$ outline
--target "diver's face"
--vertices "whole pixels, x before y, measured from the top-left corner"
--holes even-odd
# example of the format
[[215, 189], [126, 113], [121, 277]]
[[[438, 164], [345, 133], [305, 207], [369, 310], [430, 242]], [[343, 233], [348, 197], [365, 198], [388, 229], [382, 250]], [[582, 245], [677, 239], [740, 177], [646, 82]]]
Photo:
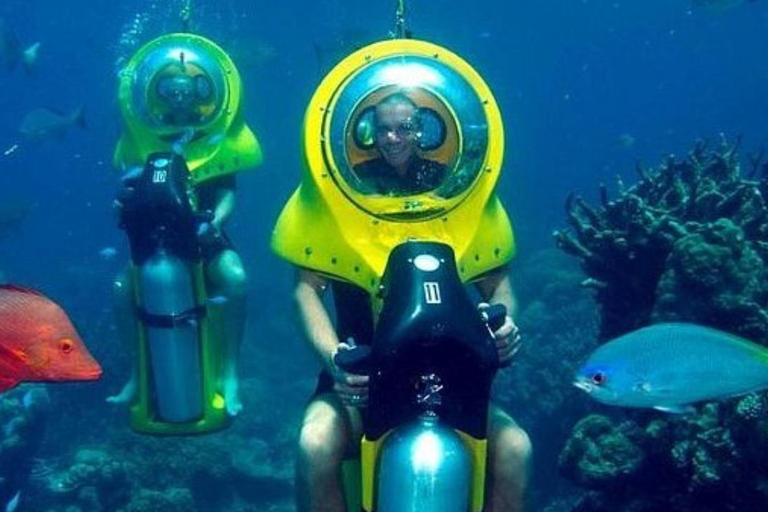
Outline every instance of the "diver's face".
[[189, 77], [185, 75], [181, 75], [167, 79], [161, 86], [160, 93], [172, 110], [177, 111], [190, 109], [194, 105], [196, 98], [196, 93], [194, 81]]
[[392, 103], [376, 106], [376, 145], [385, 161], [397, 169], [405, 168], [415, 151], [416, 135], [415, 115], [416, 111], [412, 105], [405, 103]]

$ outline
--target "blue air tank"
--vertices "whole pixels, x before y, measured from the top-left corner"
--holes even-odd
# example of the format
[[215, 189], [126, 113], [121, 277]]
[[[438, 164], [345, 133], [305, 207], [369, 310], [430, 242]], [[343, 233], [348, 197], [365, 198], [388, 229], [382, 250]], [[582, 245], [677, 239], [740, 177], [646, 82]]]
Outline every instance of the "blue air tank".
[[454, 430], [440, 424], [436, 417], [424, 415], [416, 423], [399, 428], [392, 432], [382, 446], [377, 472], [378, 482], [376, 494], [376, 512], [467, 512], [469, 507], [471, 480], [471, 459], [466, 446]]
[[[151, 380], [157, 414], [162, 421], [181, 423], [195, 420], [202, 416], [202, 373], [197, 321], [189, 319], [171, 326], [146, 324], [148, 353], [151, 367]], [[139, 268], [139, 285], [141, 292], [141, 302], [146, 314], [160, 316], [177, 315], [191, 310], [195, 307], [194, 292], [190, 270], [182, 260], [160, 248]]]

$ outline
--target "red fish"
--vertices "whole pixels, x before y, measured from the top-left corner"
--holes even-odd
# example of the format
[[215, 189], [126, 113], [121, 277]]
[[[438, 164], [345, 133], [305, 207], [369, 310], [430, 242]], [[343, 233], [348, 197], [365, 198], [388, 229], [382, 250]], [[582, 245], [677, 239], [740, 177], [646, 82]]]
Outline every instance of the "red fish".
[[102, 371], [98, 363], [88, 351], [67, 315], [61, 307], [37, 291], [13, 285], [0, 285], [0, 393], [26, 381], [72, 381], [95, 380], [101, 377]]

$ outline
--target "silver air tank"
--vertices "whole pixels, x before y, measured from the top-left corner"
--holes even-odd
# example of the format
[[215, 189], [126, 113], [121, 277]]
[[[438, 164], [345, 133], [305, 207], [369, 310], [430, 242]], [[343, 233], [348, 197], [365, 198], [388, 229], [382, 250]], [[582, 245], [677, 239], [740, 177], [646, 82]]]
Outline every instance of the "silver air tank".
[[467, 447], [454, 430], [440, 424], [436, 416], [428, 411], [413, 424], [399, 428], [392, 432], [383, 444], [377, 472], [378, 485], [375, 511], [380, 512], [467, 512], [469, 508], [471, 481], [471, 462]]
[[[198, 419], [202, 414], [202, 381], [197, 322], [187, 321], [170, 326], [157, 326], [147, 325], [146, 329], [153, 390], [157, 414], [164, 421], [181, 423]], [[141, 302], [145, 311], [151, 315], [178, 315], [195, 307], [193, 286], [190, 271], [183, 261], [161, 248], [139, 268], [139, 284], [141, 292]]]

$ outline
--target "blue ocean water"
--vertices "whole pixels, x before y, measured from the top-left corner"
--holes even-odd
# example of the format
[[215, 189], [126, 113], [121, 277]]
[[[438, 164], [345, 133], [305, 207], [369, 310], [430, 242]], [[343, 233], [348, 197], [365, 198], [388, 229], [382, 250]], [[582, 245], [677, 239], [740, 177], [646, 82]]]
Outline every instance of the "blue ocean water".
[[[696, 139], [742, 136], [745, 152], [768, 145], [768, 2], [759, 0], [719, 12], [692, 6], [688, 0], [533, 2], [412, 0], [409, 4], [409, 23], [416, 36], [448, 47], [472, 63], [494, 91], [507, 127], [505, 167], [498, 191], [512, 216], [522, 258], [552, 246], [551, 232], [564, 224], [563, 203], [570, 190], [593, 197], [600, 183], [613, 183], [618, 174], [631, 182], [637, 160], [652, 165], [669, 153], [684, 154]], [[0, 236], [0, 270], [7, 280], [41, 289], [63, 305], [81, 329], [88, 345], [107, 370], [101, 383], [52, 388], [55, 410], [63, 416], [48, 427], [49, 441], [42, 456], [52, 465], [66, 464], [80, 447], [127, 446], [125, 416], [103, 404], [103, 397], [119, 388], [129, 368], [128, 356], [118, 342], [111, 312], [111, 282], [127, 261], [127, 244], [111, 210], [118, 180], [110, 160], [121, 129], [117, 100], [117, 65], [143, 42], [178, 27], [177, 15], [182, 2], [130, 0], [117, 3], [79, 0], [64, 2], [7, 0], [0, 5], [0, 16], [24, 45], [41, 42], [40, 58], [34, 75], [0, 70], [0, 204], [15, 205], [27, 212], [24, 221]], [[298, 183], [301, 163], [300, 142], [304, 110], [322, 75], [346, 50], [342, 41], [385, 38], [393, 25], [395, 1], [351, 2], [340, 0], [265, 2], [195, 0], [192, 29], [217, 41], [238, 63], [246, 91], [245, 117], [264, 147], [264, 166], [239, 178], [237, 211], [228, 229], [244, 259], [250, 281], [249, 332], [243, 356], [243, 375], [251, 380], [244, 398], [247, 416], [232, 433], [254, 457], [268, 459], [286, 475], [290, 454], [275, 454], [263, 443], [277, 439], [287, 447], [315, 367], [295, 328], [288, 295], [292, 271], [269, 251], [268, 240], [280, 208]], [[30, 140], [18, 132], [25, 113], [43, 106], [70, 112], [82, 104], [89, 128], [71, 130], [62, 138]], [[200, 510], [270, 510], [265, 504], [251, 506], [194, 495]], [[286, 403], [277, 427], [259, 416], [262, 406]], [[18, 512], [43, 509], [26, 499]], [[76, 419], [99, 417], [98, 429]], [[104, 248], [116, 248], [115, 258], [104, 257]], [[548, 500], [539, 496], [536, 506], [545, 507]]]

